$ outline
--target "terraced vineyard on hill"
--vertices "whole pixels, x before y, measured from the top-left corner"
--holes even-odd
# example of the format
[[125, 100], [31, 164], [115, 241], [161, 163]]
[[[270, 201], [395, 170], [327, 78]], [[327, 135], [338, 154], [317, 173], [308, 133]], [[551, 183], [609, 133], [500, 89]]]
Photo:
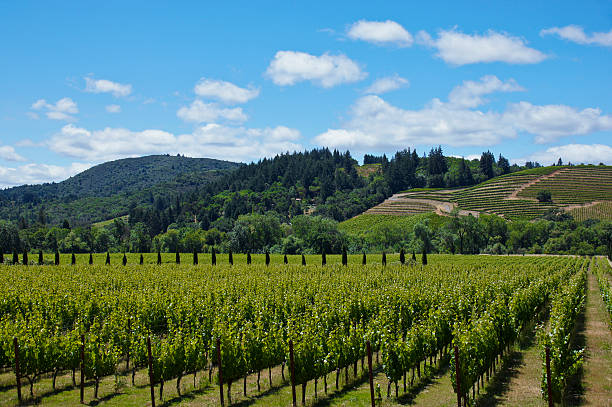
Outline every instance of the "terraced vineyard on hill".
[[[472, 214], [476, 216], [481, 212], [496, 214], [511, 220], [520, 219], [533, 219], [542, 215], [552, 208], [558, 208], [568, 211], [579, 220], [592, 219], [612, 219], [612, 166], [577, 166], [575, 167], [548, 167], [522, 171], [494, 178], [478, 185], [467, 188], [446, 190], [438, 189], [409, 191], [395, 195], [379, 205], [368, 210], [366, 214], [409, 215], [433, 211], [447, 216], [454, 208], [460, 209], [462, 215]], [[551, 191], [552, 202], [538, 202], [537, 195], [542, 190]]]

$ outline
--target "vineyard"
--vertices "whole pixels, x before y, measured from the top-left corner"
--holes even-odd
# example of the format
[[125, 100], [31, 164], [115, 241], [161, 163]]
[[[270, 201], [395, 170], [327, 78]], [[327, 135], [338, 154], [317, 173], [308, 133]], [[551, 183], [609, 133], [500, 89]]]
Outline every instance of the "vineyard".
[[[0, 265], [0, 366], [0, 405], [18, 405], [18, 380], [24, 402], [54, 405], [78, 405], [81, 396], [89, 405], [152, 405], [152, 394], [158, 404], [220, 405], [221, 393], [226, 405], [291, 405], [291, 381], [296, 385], [297, 403], [314, 405], [325, 400], [326, 406], [351, 394], [369, 406], [370, 392], [360, 385], [367, 381], [369, 345], [375, 375], [377, 404], [392, 405], [445, 365], [450, 373], [450, 383], [440, 394], [455, 397], [458, 389], [463, 405], [471, 405], [500, 370], [519, 337], [550, 312], [549, 329], [542, 329], [537, 345], [543, 354], [546, 345], [550, 350], [554, 400], [563, 400], [568, 379], [578, 374], [583, 358], [571, 340], [576, 322], [583, 311], [589, 269], [597, 275], [603, 298], [610, 310], [610, 270], [605, 260], [565, 257], [473, 256], [431, 255], [427, 267], [394, 255], [368, 255], [365, 266], [362, 256], [349, 256], [345, 267], [340, 256], [328, 256], [325, 266], [320, 256], [285, 256], [253, 255], [249, 265], [245, 255], [234, 254], [231, 265], [227, 255], [200, 254], [196, 266], [190, 254], [180, 254], [180, 266], [174, 254], [164, 254], [161, 265], [157, 265], [157, 254], [138, 255], [133, 253], [122, 267], [122, 255], [112, 255], [111, 265], [103, 265], [107, 256], [98, 254], [89, 266], [87, 257], [62, 256], [59, 266], [52, 265], [53, 255], [43, 258], [44, 265]], [[546, 364], [542, 358], [542, 393], [546, 398]], [[83, 380], [84, 396], [78, 393]]]

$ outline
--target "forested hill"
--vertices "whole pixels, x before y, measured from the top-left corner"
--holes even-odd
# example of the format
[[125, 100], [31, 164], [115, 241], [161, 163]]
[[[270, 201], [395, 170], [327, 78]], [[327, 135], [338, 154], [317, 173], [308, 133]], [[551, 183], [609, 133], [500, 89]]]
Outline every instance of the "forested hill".
[[123, 159], [104, 163], [93, 167], [62, 182], [36, 185], [27, 185], [0, 190], [0, 219], [14, 219], [23, 218], [27, 222], [38, 221], [43, 208], [46, 223], [60, 223], [65, 217], [81, 224], [126, 214], [130, 207], [145, 203], [152, 196], [173, 194], [195, 189], [224, 174], [228, 170], [235, 168], [240, 164], [231, 162], [205, 158], [190, 158], [182, 156], [154, 155], [144, 157]]

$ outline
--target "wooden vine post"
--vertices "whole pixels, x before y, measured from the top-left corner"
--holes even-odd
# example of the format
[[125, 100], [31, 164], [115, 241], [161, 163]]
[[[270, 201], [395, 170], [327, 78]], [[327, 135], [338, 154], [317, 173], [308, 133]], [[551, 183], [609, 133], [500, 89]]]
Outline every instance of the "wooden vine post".
[[373, 378], [372, 359], [371, 346], [370, 341], [366, 341], [367, 355], [368, 360], [369, 378], [370, 393], [371, 399], [371, 407], [375, 407], [375, 400], [374, 389]]
[[13, 343], [14, 341], [15, 363], [15, 370], [17, 389], [18, 399], [20, 405], [22, 402], [21, 386], [20, 377], [20, 370], [19, 351], [19, 347], [17, 338], [15, 337]]
[[294, 362], [293, 345], [293, 341], [291, 340], [289, 341], [290, 361], [290, 373], [291, 377], [292, 397], [292, 407], [296, 407], [296, 394], [295, 383]]
[[152, 361], [151, 344], [150, 337], [147, 337], [147, 343], [148, 359], [150, 390], [152, 407], [155, 407], [155, 402], [154, 383], [153, 368]]
[[545, 348], [546, 358], [546, 365], [547, 385], [548, 405], [549, 407], [553, 407], [554, 405], [553, 399], [552, 396], [552, 382], [551, 378], [550, 359], [550, 349], [547, 345]]
[[85, 339], [84, 334], [81, 335], [80, 358], [80, 403], [83, 404], [84, 402], [84, 394], [85, 378], [84, 357], [84, 353]]
[[221, 406], [224, 406], [224, 398], [223, 385], [222, 366], [221, 351], [220, 344], [220, 340], [218, 337], [216, 340], [217, 355], [218, 371], [219, 384], [220, 392], [220, 400]]
[[461, 391], [460, 374], [459, 357], [458, 346], [456, 345], [455, 344], [454, 349], [455, 364], [456, 370], [456, 374], [457, 396], [457, 403], [458, 407], [461, 407]]

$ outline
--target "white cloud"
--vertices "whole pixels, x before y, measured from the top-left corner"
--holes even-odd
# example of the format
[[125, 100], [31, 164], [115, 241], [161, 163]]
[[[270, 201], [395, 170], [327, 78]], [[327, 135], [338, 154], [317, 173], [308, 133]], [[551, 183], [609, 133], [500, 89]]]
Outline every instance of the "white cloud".
[[107, 112], [112, 113], [120, 113], [121, 111], [121, 106], [116, 104], [110, 104], [112, 105], [107, 105], [105, 108]]
[[535, 142], [541, 144], [553, 142], [564, 136], [577, 135], [584, 135], [600, 131], [612, 130], [612, 116], [602, 114], [601, 109], [591, 108], [580, 110], [564, 105], [533, 105], [528, 102], [520, 102], [509, 106], [505, 114], [505, 120], [510, 124], [514, 123], [517, 129], [536, 135]]
[[47, 145], [54, 152], [88, 162], [99, 162], [128, 157], [134, 157], [151, 154], [184, 154], [190, 156], [211, 157], [232, 160], [253, 160], [287, 151], [299, 150], [303, 147], [297, 142], [300, 137], [300, 131], [282, 126], [262, 129], [226, 126], [214, 123], [210, 123], [196, 128], [191, 134], [175, 135], [166, 131], [152, 129], [141, 131], [133, 131], [122, 128], [108, 128], [92, 131], [72, 125], [66, 125], [48, 141]]
[[506, 110], [500, 112], [475, 109], [485, 102], [481, 96], [494, 92], [521, 90], [520, 86], [512, 80], [504, 82], [493, 76], [485, 76], [478, 82], [465, 82], [451, 92], [448, 103], [435, 98], [422, 109], [416, 110], [403, 109], [392, 105], [378, 96], [370, 95], [359, 98], [350, 110], [349, 118], [342, 128], [330, 129], [316, 137], [315, 141], [320, 145], [336, 148], [349, 148], [359, 151], [381, 151], [416, 146], [443, 144], [453, 146], [490, 146], [498, 144], [503, 140], [516, 138], [519, 133], [534, 134], [536, 143], [548, 143], [567, 136], [589, 134], [597, 131], [612, 130], [612, 116], [602, 115], [598, 109], [585, 109], [580, 111], [568, 106], [534, 105], [527, 102], [509, 104]]
[[245, 103], [252, 99], [256, 98], [259, 94], [260, 90], [250, 86], [247, 88], [242, 88], [232, 83], [226, 81], [201, 78], [194, 88], [196, 94], [204, 98], [212, 98], [230, 104]]
[[473, 108], [488, 102], [482, 96], [496, 92], [509, 92], [524, 91], [524, 88], [518, 85], [514, 79], [510, 79], [504, 82], [500, 80], [495, 76], [491, 75], [483, 76], [479, 82], [471, 81], [465, 81], [460, 85], [454, 88], [449, 95], [449, 102], [454, 105], [467, 108]]
[[[71, 98], [66, 97], [59, 100], [54, 104], [47, 103], [45, 99], [38, 99], [31, 107], [32, 109], [37, 110], [45, 111], [46, 116], [50, 119], [57, 120], [73, 121], [77, 119], [70, 115], [79, 113], [77, 105]], [[37, 113], [29, 112], [34, 113], [29, 116], [34, 119], [38, 118]]]
[[123, 84], [104, 79], [94, 79], [90, 77], [85, 77], [86, 85], [85, 91], [92, 93], [110, 93], [117, 97], [124, 97], [130, 95], [132, 91], [132, 84]]
[[587, 35], [582, 27], [575, 25], [569, 25], [564, 27], [554, 27], [541, 30], [540, 35], [544, 36], [547, 35], [556, 35], [564, 39], [580, 44], [593, 44], [603, 46], [612, 47], [612, 29], [608, 32], [595, 32], [590, 35]]
[[583, 144], [570, 144], [566, 145], [551, 147], [543, 151], [536, 152], [526, 157], [511, 160], [513, 163], [522, 164], [527, 161], [538, 162], [544, 165], [549, 165], [557, 162], [558, 158], [562, 158], [563, 162], [577, 164], [583, 163], [588, 164], [596, 164], [603, 163], [608, 165], [612, 165], [612, 147], [608, 145], [596, 144], [589, 145]]
[[364, 93], [375, 94], [381, 94], [389, 92], [400, 88], [409, 86], [409, 82], [407, 79], [403, 78], [396, 74], [392, 76], [380, 78], [375, 81], [366, 89]]
[[187, 122], [201, 123], [204, 122], [214, 122], [220, 119], [235, 122], [243, 122], [247, 120], [247, 116], [240, 107], [232, 108], [224, 108], [220, 107], [215, 103], [205, 103], [200, 100], [196, 100], [188, 107], [181, 107], [177, 112], [178, 117]]
[[317, 56], [302, 52], [290, 51], [278, 51], [267, 69], [266, 74], [276, 85], [284, 86], [293, 85], [299, 82], [306, 81], [310, 81], [325, 88], [329, 88], [340, 84], [356, 82], [365, 78], [368, 74], [363, 72], [357, 63], [342, 54], [336, 55], [331, 55], [327, 53]]
[[481, 35], [477, 34], [471, 35], [454, 30], [440, 31], [437, 38], [433, 39], [428, 33], [421, 31], [417, 36], [417, 40], [420, 44], [436, 48], [438, 52], [437, 56], [452, 65], [461, 65], [478, 63], [503, 62], [513, 64], [532, 64], [542, 62], [548, 56], [537, 50], [528, 47], [523, 39], [490, 30], [485, 34]]
[[14, 147], [10, 146], [1, 146], [0, 144], [0, 159], [6, 160], [9, 161], [26, 161], [26, 159], [15, 151]]
[[81, 163], [75, 162], [68, 166], [62, 166], [43, 164], [38, 164], [32, 163], [16, 167], [6, 167], [0, 166], [0, 187], [9, 187], [27, 184], [38, 184], [48, 182], [56, 182], [64, 180], [85, 170], [91, 167], [91, 164]]
[[382, 21], [371, 21], [361, 20], [352, 24], [347, 33], [348, 37], [352, 39], [365, 41], [380, 45], [389, 44], [394, 44], [401, 47], [407, 47], [413, 44], [413, 40], [412, 35], [407, 31], [399, 23], [390, 20]]

